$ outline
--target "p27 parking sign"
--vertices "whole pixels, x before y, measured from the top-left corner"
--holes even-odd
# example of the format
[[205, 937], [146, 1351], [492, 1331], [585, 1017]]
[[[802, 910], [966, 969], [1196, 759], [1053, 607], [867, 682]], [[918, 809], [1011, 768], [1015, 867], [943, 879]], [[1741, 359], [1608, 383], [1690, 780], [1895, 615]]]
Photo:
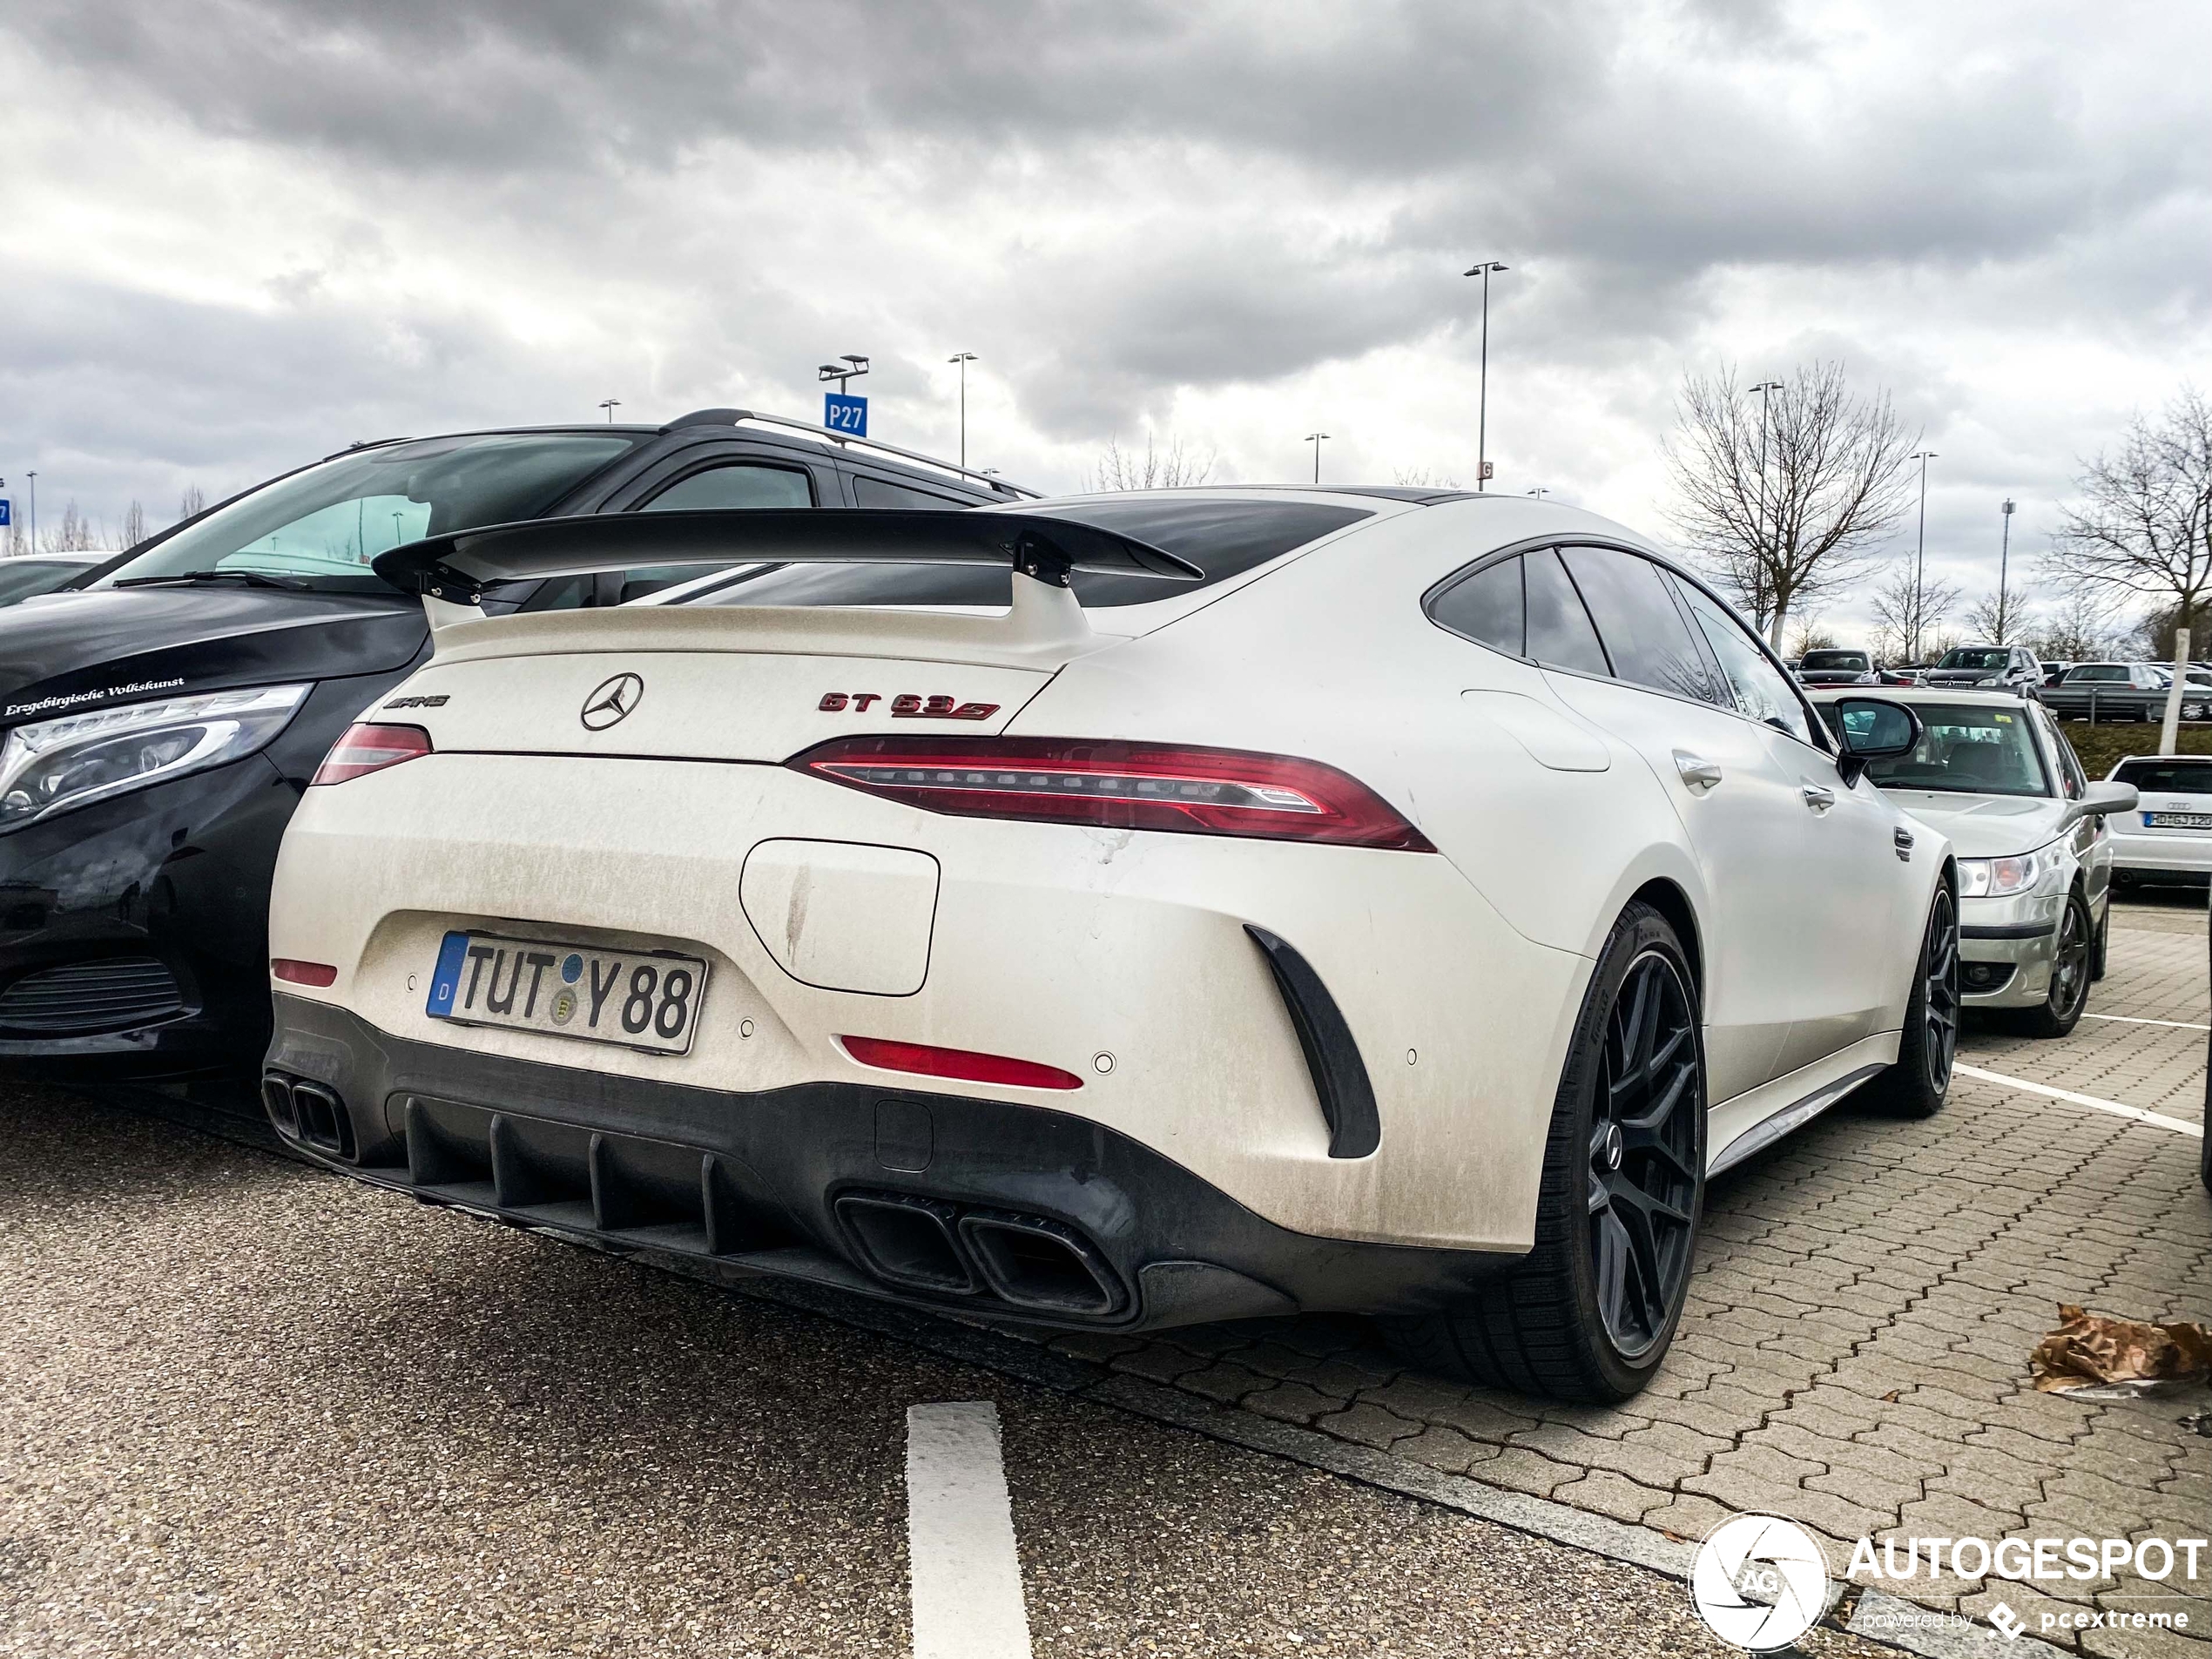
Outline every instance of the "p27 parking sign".
[[867, 400], [864, 397], [826, 393], [824, 426], [833, 432], [865, 438], [867, 433]]

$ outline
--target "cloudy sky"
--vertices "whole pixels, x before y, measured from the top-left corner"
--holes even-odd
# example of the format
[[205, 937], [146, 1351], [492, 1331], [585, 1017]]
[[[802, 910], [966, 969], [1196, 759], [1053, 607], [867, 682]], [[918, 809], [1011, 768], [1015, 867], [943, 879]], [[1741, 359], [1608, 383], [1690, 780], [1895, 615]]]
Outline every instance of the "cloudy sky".
[[1669, 496], [1659, 453], [1683, 372], [1735, 364], [1748, 380], [1834, 358], [1927, 435], [1930, 563], [1974, 593], [1993, 584], [2001, 497], [2015, 495], [2014, 550], [2040, 551], [2078, 462], [2189, 380], [2212, 388], [2212, 9], [2192, 3], [1765, 3], [1761, 0], [1402, 0], [1402, 3], [749, 3], [745, 0], [6, 0], [0, 16], [0, 473], [16, 500], [34, 466], [45, 524], [71, 499], [113, 530], [133, 497], [164, 523], [189, 483], [217, 495], [360, 437], [591, 418], [605, 396], [640, 420], [728, 403], [820, 418], [814, 365], [845, 351], [870, 353], [874, 433], [948, 455], [957, 447], [952, 352], [970, 350], [969, 458], [1046, 490], [1076, 487], [1108, 442], [1177, 436], [1239, 482], [1309, 477], [1308, 431], [1326, 429], [1326, 479], [1473, 478], [1478, 258], [1509, 263], [1493, 291], [1489, 429], [1499, 489], [1541, 488], [1661, 534]]

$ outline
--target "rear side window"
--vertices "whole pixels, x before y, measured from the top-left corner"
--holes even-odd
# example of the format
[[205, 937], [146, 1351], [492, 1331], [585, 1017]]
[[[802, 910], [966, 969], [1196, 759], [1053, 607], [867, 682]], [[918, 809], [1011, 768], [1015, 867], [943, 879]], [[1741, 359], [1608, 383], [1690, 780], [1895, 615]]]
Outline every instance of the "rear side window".
[[2122, 665], [2107, 664], [2079, 667], [2070, 671], [2066, 677], [2066, 683], [2126, 683], [2129, 678], [2128, 670]]
[[1588, 609], [1617, 678], [1675, 695], [1706, 701], [1711, 697], [1703, 660], [1682, 615], [1666, 589], [1659, 569], [1646, 559], [1611, 550], [1576, 547], [1564, 550], [1564, 559]]
[[1556, 552], [1547, 550], [1524, 556], [1526, 618], [1526, 655], [1541, 664], [1602, 677], [1612, 671], [1593, 623]]
[[644, 506], [646, 511], [705, 510], [753, 509], [804, 509], [815, 505], [810, 476], [801, 469], [752, 463], [735, 463], [691, 474], [662, 491]]
[[854, 475], [853, 482], [856, 504], [863, 508], [955, 510], [975, 504], [969, 501], [894, 483], [865, 475]]
[[1433, 620], [1453, 631], [1515, 657], [1524, 656], [1524, 610], [1521, 559], [1518, 556], [1489, 564], [1453, 583], [1430, 604], [1429, 613]]
[[2212, 765], [2177, 763], [2165, 760], [2132, 759], [2122, 762], [2113, 780], [2132, 786], [2145, 792], [2212, 795]]
[[[1205, 572], [1200, 583], [1173, 583], [1140, 577], [1081, 573], [1073, 577], [1073, 590], [1086, 608], [1110, 607], [1163, 600], [1238, 576], [1306, 543], [1372, 516], [1368, 510], [1306, 502], [1163, 499], [1157, 496], [1124, 501], [1098, 501], [1054, 506], [1049, 514], [1107, 528], [1182, 556]], [[713, 604], [1007, 606], [1011, 599], [1011, 571], [985, 568], [824, 564], [776, 566], [691, 602]]]
[[1749, 718], [1773, 726], [1817, 747], [1804, 706], [1788, 680], [1737, 620], [1700, 590], [1685, 581], [1678, 586], [1712, 651], [1738, 711]]

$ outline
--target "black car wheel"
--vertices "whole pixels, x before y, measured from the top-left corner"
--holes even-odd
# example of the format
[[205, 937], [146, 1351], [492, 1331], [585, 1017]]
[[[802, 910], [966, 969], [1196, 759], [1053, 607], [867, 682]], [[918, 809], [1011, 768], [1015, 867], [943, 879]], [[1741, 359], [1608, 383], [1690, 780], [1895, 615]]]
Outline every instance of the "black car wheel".
[[1948, 887], [1939, 887], [1932, 903], [1900, 1037], [1898, 1060], [1871, 1082], [1864, 1092], [1871, 1103], [1899, 1116], [1928, 1117], [1939, 1110], [1945, 1103], [1955, 1059], [1959, 1014], [1957, 906]]
[[2047, 994], [2043, 1004], [2023, 1012], [2019, 1023], [2028, 1035], [2049, 1038], [2064, 1037], [2076, 1027], [2088, 1001], [2097, 954], [2094, 933], [2086, 900], [2078, 889], [2070, 893], [2059, 924]]
[[1595, 1404], [1623, 1399], [1640, 1391], [1660, 1365], [1683, 1309], [1699, 1228], [1704, 1187], [1706, 1096], [1696, 991], [1676, 931], [1657, 912], [1638, 902], [1623, 912], [1600, 955], [1554, 1102], [1532, 1251], [1519, 1266], [1442, 1312], [1386, 1320], [1393, 1344], [1425, 1367], [1505, 1387]]

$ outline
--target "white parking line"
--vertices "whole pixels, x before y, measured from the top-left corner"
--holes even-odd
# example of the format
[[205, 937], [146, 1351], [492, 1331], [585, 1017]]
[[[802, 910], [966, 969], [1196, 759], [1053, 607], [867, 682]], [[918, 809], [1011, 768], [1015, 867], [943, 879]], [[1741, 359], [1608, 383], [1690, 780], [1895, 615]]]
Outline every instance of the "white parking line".
[[2204, 1132], [2202, 1126], [2140, 1108], [2028, 1081], [1960, 1063], [1953, 1067], [1958, 1073], [2018, 1090], [2071, 1103], [2202, 1140]]
[[1017, 1551], [1002, 1461], [998, 1413], [990, 1400], [922, 1404], [909, 1406], [907, 1460], [909, 1564], [914, 1659], [1030, 1659], [1032, 1651]]
[[2160, 1020], [2134, 1016], [2118, 1016], [2088, 1014], [2083, 1017], [2114, 1022], [2123, 1022], [2203, 1031], [2212, 1031], [2212, 1026], [2194, 1022]]

